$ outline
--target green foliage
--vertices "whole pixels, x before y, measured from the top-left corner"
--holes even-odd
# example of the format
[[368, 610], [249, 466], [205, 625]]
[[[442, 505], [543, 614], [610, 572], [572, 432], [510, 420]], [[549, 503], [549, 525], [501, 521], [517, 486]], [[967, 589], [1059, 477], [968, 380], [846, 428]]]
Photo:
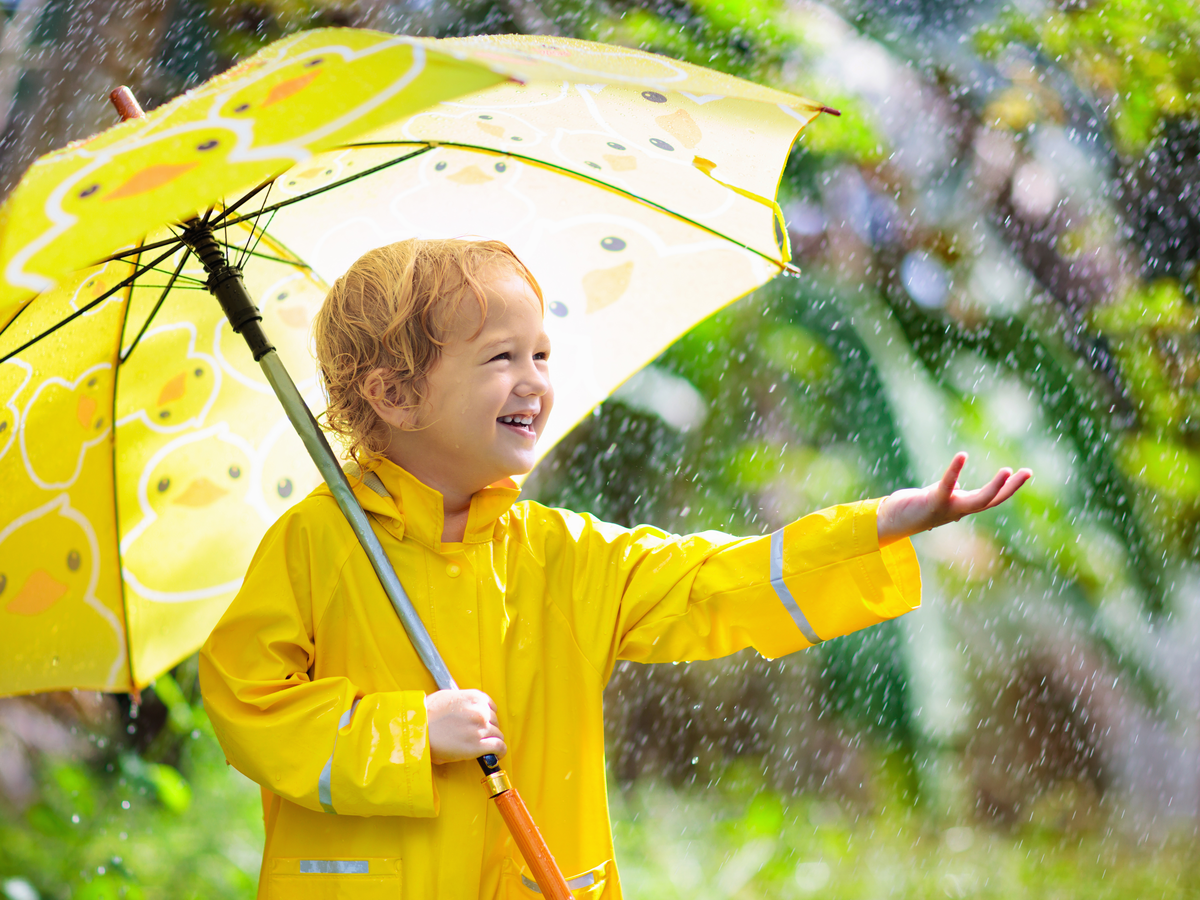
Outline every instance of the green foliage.
[[1099, 817], [1092, 827], [1077, 829], [1062, 817], [1057, 796], [1048, 796], [1013, 830], [993, 830], [974, 822], [914, 813], [889, 775], [890, 759], [883, 755], [870, 760], [871, 795], [857, 803], [838, 803], [810, 796], [786, 796], [771, 791], [748, 764], [731, 766], [707, 788], [668, 791], [648, 785], [611, 791], [617, 856], [625, 894], [632, 898], [676, 898], [692, 900], [721, 897], [858, 900], [883, 896], [921, 900], [932, 897], [1079, 900], [1100, 897], [1191, 898], [1200, 887], [1200, 874], [1190, 829], [1140, 834]]
[[1090, 91], [1109, 111], [1108, 116], [1119, 147], [1128, 154], [1145, 150], [1164, 118], [1200, 115], [1200, 9], [1188, 0], [1103, 0], [1093, 3], [1066, 4], [1061, 11], [1048, 10], [1029, 13], [1011, 10], [976, 34], [976, 46], [987, 58], [1000, 59], [1012, 43], [1034, 49], [1070, 72], [1077, 83]]
[[[76, 762], [43, 758], [38, 776], [40, 797], [21, 814], [0, 816], [0, 887], [9, 879], [21, 879], [44, 900], [84, 897], [93, 900], [178, 900], [182, 898], [251, 898], [255, 892], [262, 841], [261, 809], [258, 788], [226, 764], [195, 691], [194, 660], [176, 669], [190, 683], [186, 692], [167, 674], [145, 696], [148, 710], [161, 698], [169, 697], [168, 724], [148, 746], [139, 747], [136, 738], [102, 729], [93, 734], [96, 756]], [[195, 727], [182, 729], [187, 720]]]

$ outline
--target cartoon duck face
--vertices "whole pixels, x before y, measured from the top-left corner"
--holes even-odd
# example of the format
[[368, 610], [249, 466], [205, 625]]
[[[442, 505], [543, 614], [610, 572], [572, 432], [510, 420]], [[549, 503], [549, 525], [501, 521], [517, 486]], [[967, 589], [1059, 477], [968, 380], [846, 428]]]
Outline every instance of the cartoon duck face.
[[196, 328], [188, 322], [150, 328], [120, 369], [119, 426], [138, 418], [155, 432], [171, 433], [202, 424], [219, 388], [219, 372], [212, 357], [196, 350]]
[[267, 450], [263, 463], [261, 478], [262, 494], [273, 520], [309, 493], [322, 481], [302, 442], [288, 423], [284, 422], [282, 427], [276, 430], [278, 437]]
[[524, 90], [500, 91], [493, 89], [488, 95], [488, 106], [464, 109], [455, 104], [446, 104], [432, 111], [413, 117], [405, 126], [405, 134], [416, 140], [453, 141], [519, 154], [538, 146], [548, 135], [521, 115], [504, 108], [523, 101], [517, 97], [509, 98], [508, 94], [525, 94]]
[[[182, 134], [164, 135], [158, 139], [147, 137], [131, 145], [126, 149], [115, 147], [100, 153], [96, 163], [81, 170], [74, 178], [74, 183], [61, 199], [60, 208], [68, 214], [82, 217], [95, 215], [96, 206], [119, 215], [121, 209], [131, 203], [140, 205], [152, 192], [161, 192], [173, 182], [216, 156], [223, 157], [235, 146], [236, 136], [230, 129], [216, 125], [200, 123], [189, 127]], [[164, 153], [164, 142], [170, 142], [170, 152]]]
[[249, 445], [222, 430], [209, 429], [208, 433], [178, 438], [153, 457], [139, 484], [138, 504], [143, 516], [122, 537], [121, 545], [126, 569], [132, 574], [136, 590], [153, 600], [186, 599], [189, 595], [240, 580], [265, 527], [262, 516], [246, 500], [254, 488]]
[[355, 171], [356, 163], [347, 150], [338, 152], [321, 154], [308, 161], [302, 166], [297, 166], [276, 179], [273, 186], [280, 192], [288, 196], [302, 195], [337, 181], [348, 173]]
[[467, 233], [485, 235], [514, 244], [537, 212], [535, 201], [524, 193], [521, 182], [529, 175], [529, 167], [517, 159], [444, 148], [422, 158], [416, 182], [409, 190], [399, 191], [391, 202], [389, 218], [404, 223], [406, 232], [430, 236], [449, 236]]
[[539, 249], [538, 257], [567, 255], [578, 264], [566, 268], [549, 264], [536, 268], [546, 297], [547, 327], [551, 328], [560, 322], [582, 324], [583, 317], [600, 312], [629, 295], [635, 278], [657, 253], [643, 234], [645, 227], [634, 222], [615, 219], [607, 221], [586, 221], [575, 224], [553, 235], [553, 243]]
[[[360, 42], [372, 56], [375, 72], [388, 72], [392, 76], [380, 82], [380, 91], [392, 86], [413, 64], [411, 47], [400, 45], [378, 50], [378, 39], [369, 35], [347, 35], [338, 41], [339, 46], [321, 46], [325, 39], [318, 34], [309, 39], [313, 45], [310, 50], [294, 44], [287, 52], [295, 58], [282, 65], [268, 63], [259, 70], [260, 76], [246, 70], [246, 84], [224, 98], [219, 114], [228, 119], [253, 121], [254, 146], [261, 147], [304, 131], [303, 124], [311, 119], [313, 131], [321, 124], [342, 120], [362, 127], [376, 120], [382, 125], [387, 119], [387, 110], [380, 111], [377, 97], [362, 98], [361, 91], [336, 90], [335, 86], [344, 78], [361, 83], [362, 74], [347, 71], [359, 56], [349, 46]], [[314, 117], [313, 109], [319, 109], [319, 118]]]
[[[86, 683], [109, 684], [115, 675], [115, 667], [123, 658], [123, 631], [115, 613], [98, 602], [95, 596], [98, 574], [97, 543], [91, 524], [71, 506], [65, 493], [48, 504], [21, 515], [0, 532], [0, 618], [7, 665], [22, 678], [23, 686], [62, 685], [82, 675]], [[81, 672], [89, 666], [100, 669], [94, 673]]]
[[35, 388], [21, 416], [20, 438], [28, 473], [36, 485], [47, 489], [68, 488], [79, 475], [86, 451], [104, 440], [110, 430], [112, 401], [112, 367], [106, 363], [91, 367], [71, 382], [56, 377], [47, 379]]
[[0, 571], [0, 606], [10, 615], [35, 616], [46, 612], [69, 595], [81, 600], [87, 590], [93, 563], [89, 544], [79, 525], [55, 515], [42, 515], [7, 535], [0, 545], [6, 571]]

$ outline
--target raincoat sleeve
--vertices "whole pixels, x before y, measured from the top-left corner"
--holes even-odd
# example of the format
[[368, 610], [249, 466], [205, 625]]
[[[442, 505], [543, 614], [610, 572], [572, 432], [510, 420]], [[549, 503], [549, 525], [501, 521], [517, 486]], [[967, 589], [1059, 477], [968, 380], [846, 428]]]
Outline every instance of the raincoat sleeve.
[[242, 773], [274, 793], [309, 809], [344, 815], [436, 816], [439, 804], [432, 776], [423, 690], [365, 693], [345, 677], [310, 678], [314, 660], [314, 628], [339, 582], [339, 573], [355, 544], [330, 532], [321, 520], [307, 521], [299, 511], [312, 500], [305, 500], [269, 529], [254, 557], [241, 590], [200, 651], [200, 674], [205, 707], [228, 760]]
[[739, 539], [713, 532], [674, 537], [647, 526], [629, 530], [572, 514], [564, 514], [571, 545], [564, 555], [570, 557], [574, 587], [570, 613], [581, 648], [601, 671], [607, 673], [618, 658], [647, 663], [715, 658], [752, 646], [767, 658], [775, 658], [900, 615], [919, 606], [921, 589], [919, 566], [909, 539], [879, 547], [877, 528], [878, 499], [828, 508], [807, 516], [765, 537]]

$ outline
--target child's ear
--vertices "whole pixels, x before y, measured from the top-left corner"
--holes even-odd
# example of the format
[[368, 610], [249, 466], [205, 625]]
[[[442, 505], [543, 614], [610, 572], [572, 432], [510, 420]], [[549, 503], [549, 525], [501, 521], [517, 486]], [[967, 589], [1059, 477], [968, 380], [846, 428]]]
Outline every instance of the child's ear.
[[389, 370], [379, 368], [371, 371], [364, 380], [362, 391], [364, 397], [381, 420], [392, 427], [404, 430], [412, 430], [416, 428], [416, 405], [414, 397], [392, 378], [387, 377], [392, 374]]

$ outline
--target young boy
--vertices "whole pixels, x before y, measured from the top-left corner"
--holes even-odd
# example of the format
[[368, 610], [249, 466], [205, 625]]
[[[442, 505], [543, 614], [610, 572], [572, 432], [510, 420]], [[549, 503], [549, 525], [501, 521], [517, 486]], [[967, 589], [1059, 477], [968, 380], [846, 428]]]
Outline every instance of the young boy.
[[1004, 502], [1030, 475], [1005, 469], [978, 492], [955, 490], [965, 456], [957, 455], [939, 485], [816, 512], [766, 537], [739, 539], [713, 532], [675, 537], [649, 527], [625, 529], [582, 515], [520, 501], [510, 476], [530, 471], [553, 400], [541, 291], [530, 272], [499, 242], [409, 240], [368, 252], [333, 286], [315, 325], [317, 356], [329, 399], [328, 421], [368, 474], [354, 488], [416, 609], [462, 690], [436, 692], [353, 534], [324, 486], [287, 512], [264, 536], [240, 592], [201, 652], [201, 678], [208, 712], [231, 764], [261, 785], [267, 834], [258, 896], [266, 898], [534, 898], [539, 892], [481, 783], [476, 756], [500, 755], [577, 897], [619, 898], [607, 812], [601, 694], [617, 659], [653, 662], [714, 658], [750, 646], [773, 658], [907, 612], [919, 605], [919, 569], [907, 536]]

